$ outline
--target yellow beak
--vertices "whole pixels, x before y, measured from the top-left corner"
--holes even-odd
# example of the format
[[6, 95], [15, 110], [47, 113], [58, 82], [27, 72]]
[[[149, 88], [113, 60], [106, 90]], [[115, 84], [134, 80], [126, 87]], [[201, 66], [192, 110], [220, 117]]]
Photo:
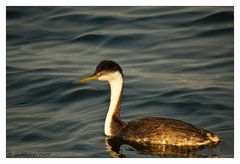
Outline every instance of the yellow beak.
[[92, 75], [90, 76], [85, 78], [75, 81], [77, 83], [81, 83], [89, 81], [96, 80], [97, 78], [97, 76], [96, 75]]

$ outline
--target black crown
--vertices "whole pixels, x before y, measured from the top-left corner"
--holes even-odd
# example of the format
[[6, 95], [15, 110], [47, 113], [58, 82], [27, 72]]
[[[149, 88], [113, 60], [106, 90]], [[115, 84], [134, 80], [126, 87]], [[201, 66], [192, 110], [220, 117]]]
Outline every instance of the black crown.
[[114, 61], [106, 60], [104, 60], [100, 62], [96, 68], [95, 73], [95, 74], [99, 72], [104, 71], [114, 72], [119, 71], [123, 76], [123, 74], [122, 70], [119, 64]]

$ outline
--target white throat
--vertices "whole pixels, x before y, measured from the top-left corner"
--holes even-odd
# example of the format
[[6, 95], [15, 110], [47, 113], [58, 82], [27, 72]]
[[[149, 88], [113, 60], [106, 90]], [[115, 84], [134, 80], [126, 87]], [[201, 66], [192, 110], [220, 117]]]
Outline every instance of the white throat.
[[110, 103], [109, 109], [106, 117], [104, 129], [105, 135], [110, 136], [112, 136], [111, 127], [113, 116], [117, 109], [117, 107], [121, 94], [123, 86], [123, 79], [121, 73], [117, 71], [118, 72], [111, 73], [106, 77], [110, 85], [111, 92]]

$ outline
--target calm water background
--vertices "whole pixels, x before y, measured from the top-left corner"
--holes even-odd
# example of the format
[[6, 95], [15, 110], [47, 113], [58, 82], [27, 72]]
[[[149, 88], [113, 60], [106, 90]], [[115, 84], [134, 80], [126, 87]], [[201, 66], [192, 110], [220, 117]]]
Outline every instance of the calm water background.
[[[215, 132], [221, 137], [222, 141], [216, 149], [203, 149], [197, 153], [204, 155], [214, 154], [224, 157], [233, 157], [234, 112], [233, 95], [234, 91], [233, 82], [234, 78], [233, 31], [233, 7], [7, 7], [7, 108], [7, 157], [15, 156], [24, 157], [30, 156], [41, 157], [108, 157], [112, 156], [105, 143], [105, 137], [103, 131], [104, 123], [109, 103], [109, 85], [104, 82], [93, 82], [79, 85], [74, 84], [74, 80], [84, 77], [84, 75], [92, 73], [99, 62], [104, 59], [115, 60], [122, 66], [125, 77], [125, 84], [121, 115], [123, 120], [127, 121], [141, 117], [148, 116], [168, 117], [182, 120]], [[159, 157], [133, 150], [127, 145], [123, 145], [120, 150], [128, 157]]]

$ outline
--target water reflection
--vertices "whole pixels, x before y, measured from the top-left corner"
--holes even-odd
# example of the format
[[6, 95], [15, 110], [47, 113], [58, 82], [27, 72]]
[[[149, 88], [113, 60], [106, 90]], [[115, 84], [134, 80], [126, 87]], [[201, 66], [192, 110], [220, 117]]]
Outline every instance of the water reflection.
[[[127, 150], [130, 151], [136, 151], [139, 153], [147, 155], [152, 155], [164, 158], [213, 158], [217, 158], [221, 157], [217, 154], [217, 152], [212, 151], [211, 155], [203, 155], [198, 152], [204, 148], [204, 146], [198, 147], [182, 147], [167, 145], [142, 145], [134, 143], [128, 142], [123, 141], [117, 138], [115, 138], [105, 137], [105, 142], [107, 150], [109, 151], [111, 156], [117, 158], [127, 157], [127, 155], [123, 153], [121, 146], [126, 144], [130, 146], [131, 148]], [[217, 146], [218, 145], [212, 145], [211, 148], [213, 148]]]

